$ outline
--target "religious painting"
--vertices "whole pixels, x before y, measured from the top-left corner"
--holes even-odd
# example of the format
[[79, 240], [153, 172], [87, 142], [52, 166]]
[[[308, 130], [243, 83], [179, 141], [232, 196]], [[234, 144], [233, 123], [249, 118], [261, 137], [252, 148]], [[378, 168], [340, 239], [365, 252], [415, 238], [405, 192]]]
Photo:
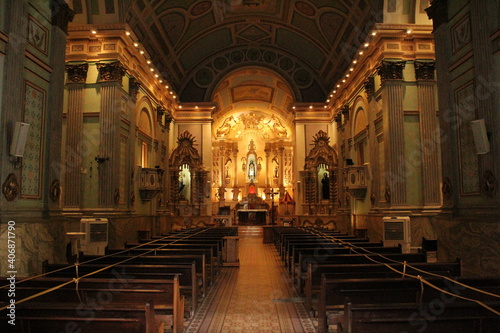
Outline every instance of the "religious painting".
[[271, 103], [273, 94], [273, 89], [269, 87], [265, 86], [257, 85], [243, 85], [232, 88], [232, 92], [233, 102], [236, 102], [248, 100], [257, 100]]
[[48, 29], [44, 27], [41, 23], [31, 16], [29, 16], [28, 29], [28, 42], [37, 49], [41, 52], [46, 55], [48, 54]]
[[459, 88], [455, 91], [456, 125], [458, 141], [458, 145], [460, 169], [460, 186], [462, 195], [476, 195], [480, 193], [479, 168], [479, 162], [475, 147], [474, 139], [471, 125], [471, 121], [476, 119], [476, 111], [474, 91], [472, 82], [464, 86]]
[[453, 53], [456, 53], [465, 46], [471, 42], [470, 17], [467, 15], [461, 19], [458, 23], [453, 26], [451, 30], [452, 36], [452, 45]]

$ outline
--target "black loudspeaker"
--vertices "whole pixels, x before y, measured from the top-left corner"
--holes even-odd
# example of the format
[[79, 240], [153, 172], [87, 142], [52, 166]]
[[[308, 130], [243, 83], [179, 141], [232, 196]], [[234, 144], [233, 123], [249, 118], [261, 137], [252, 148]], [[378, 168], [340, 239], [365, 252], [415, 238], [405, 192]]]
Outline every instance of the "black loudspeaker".
[[17, 157], [23, 157], [27, 139], [28, 132], [30, 124], [21, 122], [15, 122], [13, 132], [11, 144], [10, 149], [10, 155]]
[[351, 166], [355, 164], [354, 163], [352, 159], [345, 159], [346, 163], [347, 166]]
[[477, 154], [487, 154], [490, 150], [490, 144], [485, 124], [484, 119], [479, 119], [477, 120], [471, 121], [471, 127], [473, 134], [476, 151]]

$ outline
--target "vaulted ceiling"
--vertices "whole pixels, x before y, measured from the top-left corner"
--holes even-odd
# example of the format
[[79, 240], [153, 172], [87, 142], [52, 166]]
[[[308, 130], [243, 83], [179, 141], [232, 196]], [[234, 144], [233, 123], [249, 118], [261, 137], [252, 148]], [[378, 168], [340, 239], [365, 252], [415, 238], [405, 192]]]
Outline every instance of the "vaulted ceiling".
[[384, 0], [190, 0], [133, 0], [126, 14], [126, 20], [150, 56], [156, 67], [175, 89], [183, 102], [201, 102], [210, 100], [218, 83], [231, 71], [245, 67], [264, 67], [275, 71], [293, 87], [296, 100], [304, 102], [323, 102], [326, 95], [347, 68], [357, 48], [361, 45], [377, 19]]

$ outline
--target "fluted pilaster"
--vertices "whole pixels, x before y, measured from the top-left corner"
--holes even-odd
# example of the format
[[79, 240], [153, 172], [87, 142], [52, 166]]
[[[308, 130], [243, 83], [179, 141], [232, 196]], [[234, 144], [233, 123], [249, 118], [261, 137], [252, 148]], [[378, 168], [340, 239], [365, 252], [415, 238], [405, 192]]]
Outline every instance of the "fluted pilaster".
[[390, 202], [391, 206], [403, 206], [407, 204], [406, 181], [406, 164], [404, 150], [404, 120], [403, 97], [403, 76], [402, 72], [405, 66], [405, 62], [386, 62], [384, 61], [380, 67], [378, 72], [381, 76], [382, 82], [384, 110], [384, 138], [386, 154], [386, 185], [389, 189], [386, 193], [386, 199]]
[[423, 63], [416, 62], [415, 65], [418, 83], [418, 94], [420, 114], [421, 148], [422, 156], [423, 198], [425, 206], [439, 206], [441, 203], [441, 193], [440, 188], [441, 178], [439, 162], [439, 146], [438, 125], [435, 104], [435, 93], [434, 68], [434, 62], [429, 62]]
[[118, 187], [118, 175], [119, 149], [118, 145], [119, 113], [119, 91], [120, 85], [116, 82], [101, 82], [100, 87], [101, 102], [100, 105], [100, 139], [99, 156], [102, 160], [99, 164], [99, 183], [98, 204], [100, 208], [113, 207], [115, 204], [115, 192]]
[[82, 176], [80, 170], [82, 158], [82, 144], [83, 122], [83, 110], [84, 84], [80, 83], [74, 83], [67, 86], [68, 92], [68, 108], [66, 124], [67, 129], [66, 150], [64, 205], [68, 208], [77, 208], [81, 206], [81, 194]]

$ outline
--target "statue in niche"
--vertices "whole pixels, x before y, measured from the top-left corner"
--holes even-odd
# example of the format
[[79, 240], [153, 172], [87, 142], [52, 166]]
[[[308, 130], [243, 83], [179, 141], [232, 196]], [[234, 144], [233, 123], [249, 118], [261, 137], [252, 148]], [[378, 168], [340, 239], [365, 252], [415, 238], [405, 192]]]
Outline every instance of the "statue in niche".
[[329, 180], [328, 173], [325, 172], [323, 175], [323, 179], [321, 180], [322, 186], [322, 199], [325, 200], [329, 200], [330, 196]]
[[256, 173], [255, 164], [253, 160], [249, 163], [248, 168], [248, 177], [250, 181], [256, 180], [255, 179]]

